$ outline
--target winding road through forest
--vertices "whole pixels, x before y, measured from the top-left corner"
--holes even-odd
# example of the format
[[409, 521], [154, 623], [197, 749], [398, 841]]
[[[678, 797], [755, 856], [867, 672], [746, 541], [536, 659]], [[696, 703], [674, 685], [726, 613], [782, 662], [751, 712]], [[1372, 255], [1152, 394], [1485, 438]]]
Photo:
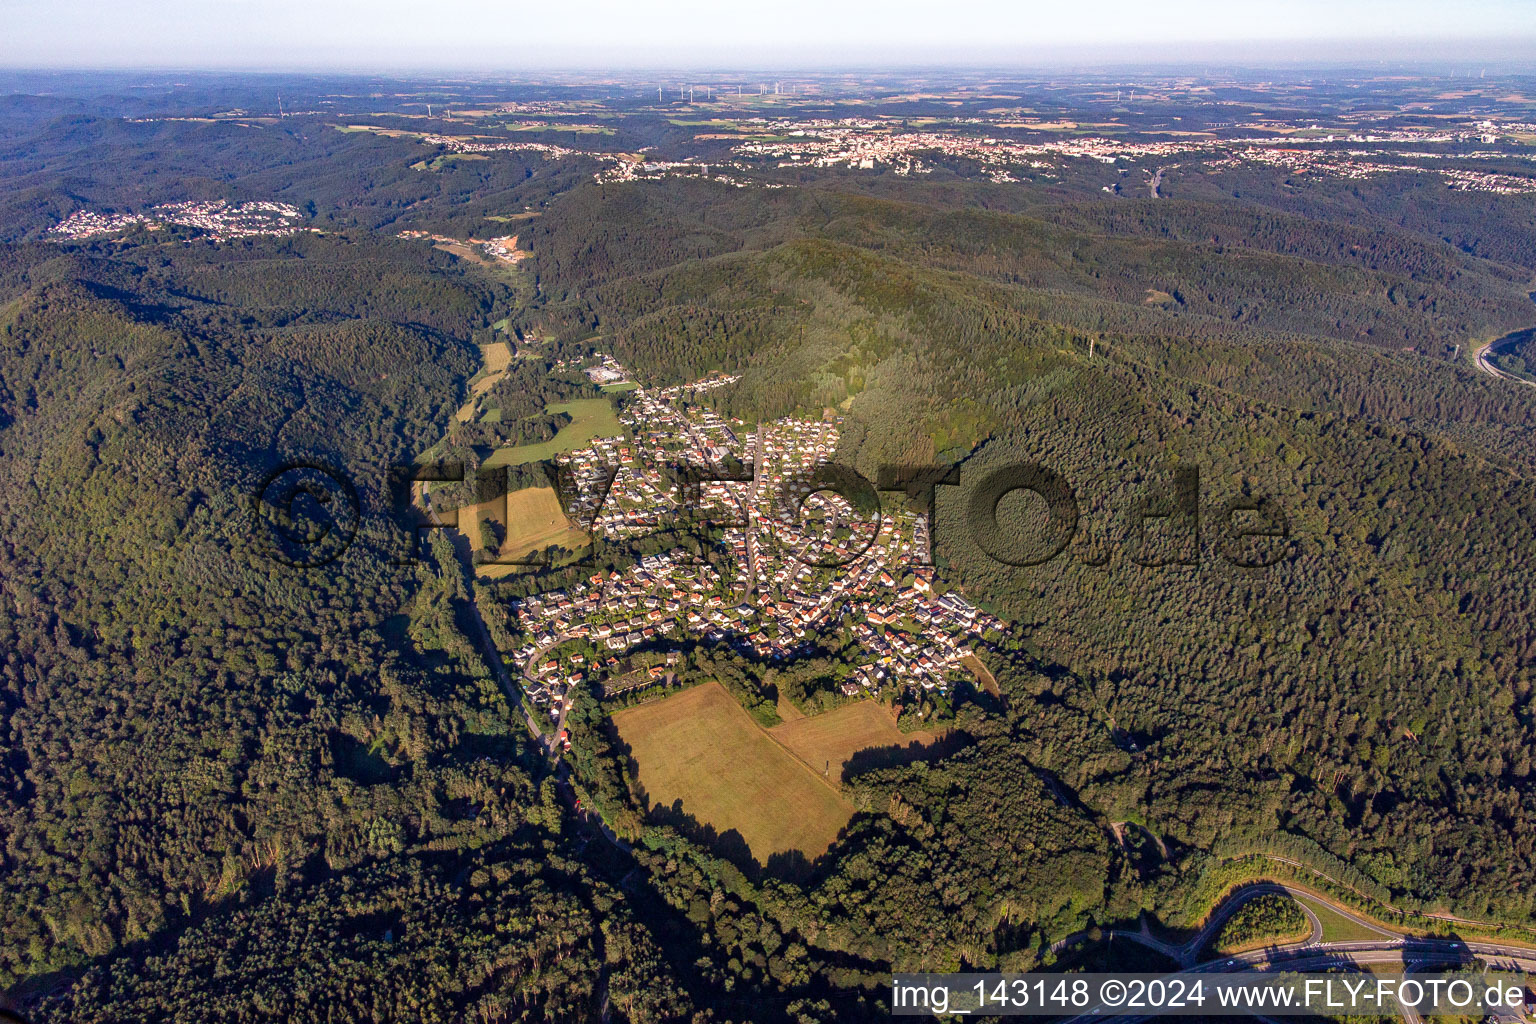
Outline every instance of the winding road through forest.
[[1497, 378], [1536, 387], [1536, 381], [1523, 378], [1498, 368], [1490, 359], [1499, 345], [1511, 342], [1528, 331], [1520, 331], [1493, 341], [1485, 343], [1474, 352], [1477, 367], [1480, 371]]
[[[1480, 371], [1494, 377], [1530, 386], [1536, 386], [1536, 381], [1522, 377], [1501, 369], [1492, 362], [1491, 356], [1496, 355], [1502, 346], [1511, 346], [1526, 337], [1536, 334], [1536, 326], [1513, 331], [1481, 345], [1473, 351], [1475, 364]], [[1536, 303], [1536, 292], [1531, 292], [1528, 296]]]

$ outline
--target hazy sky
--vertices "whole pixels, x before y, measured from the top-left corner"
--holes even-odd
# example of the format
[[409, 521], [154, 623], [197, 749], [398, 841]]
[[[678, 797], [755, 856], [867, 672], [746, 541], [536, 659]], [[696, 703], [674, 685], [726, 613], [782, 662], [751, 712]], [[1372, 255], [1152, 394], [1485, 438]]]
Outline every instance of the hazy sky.
[[742, 64], [985, 62], [1085, 54], [1135, 60], [1220, 59], [1230, 42], [1233, 59], [1270, 55], [1308, 57], [1424, 55], [1441, 46], [1461, 57], [1478, 52], [1477, 40], [1496, 41], [1506, 56], [1513, 41], [1530, 54], [1536, 34], [1536, 0], [950, 0], [839, 3], [834, 0], [536, 0], [43, 0], [0, 0], [0, 65], [19, 67], [463, 68], [489, 71], [551, 66], [632, 67], [686, 64], [721, 68]]

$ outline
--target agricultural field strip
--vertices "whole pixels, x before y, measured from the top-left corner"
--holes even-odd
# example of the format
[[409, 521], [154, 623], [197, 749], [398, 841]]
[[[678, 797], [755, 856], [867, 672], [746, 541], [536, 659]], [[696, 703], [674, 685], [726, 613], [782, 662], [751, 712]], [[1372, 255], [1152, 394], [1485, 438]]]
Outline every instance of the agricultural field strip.
[[630, 748], [651, 805], [671, 806], [677, 800], [684, 812], [721, 832], [737, 831], [760, 862], [773, 854], [796, 849], [812, 858], [827, 849], [853, 813], [853, 806], [840, 792], [756, 724], [719, 683], [709, 682], [659, 700], [619, 711], [613, 717], [614, 726]]

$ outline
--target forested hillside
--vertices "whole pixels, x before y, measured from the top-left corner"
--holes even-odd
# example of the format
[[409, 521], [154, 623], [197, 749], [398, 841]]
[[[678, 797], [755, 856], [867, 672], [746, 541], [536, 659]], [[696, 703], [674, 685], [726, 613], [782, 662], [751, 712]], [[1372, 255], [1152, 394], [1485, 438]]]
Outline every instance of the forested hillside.
[[[1196, 926], [1249, 853], [1270, 853], [1393, 906], [1535, 925], [1536, 825], [1536, 536], [1536, 390], [1478, 372], [1472, 348], [1535, 322], [1536, 226], [1526, 200], [1469, 195], [1397, 175], [1352, 181], [1170, 168], [1163, 199], [1107, 195], [1094, 176], [1035, 187], [941, 169], [929, 177], [771, 166], [751, 180], [593, 178], [619, 146], [687, 155], [727, 148], [684, 120], [649, 114], [599, 136], [603, 154], [506, 149], [462, 161], [411, 133], [451, 123], [392, 109], [378, 135], [323, 116], [130, 120], [157, 101], [128, 94], [93, 106], [58, 97], [2, 101], [0, 172], [0, 976], [0, 988], [40, 1020], [426, 1020], [810, 1022], [879, 1019], [890, 970], [1061, 968], [1054, 942], [1099, 924]], [[627, 768], [597, 700], [584, 696], [571, 714], [573, 784], [537, 753], [480, 649], [473, 607], [528, 596], [579, 574], [472, 580], [443, 535], [414, 563], [391, 509], [390, 471], [424, 456], [475, 461], [496, 445], [548, 439], [571, 418], [550, 403], [596, 390], [566, 358], [610, 352], [649, 386], [741, 374], [703, 400], [739, 418], [842, 415], [842, 459], [873, 480], [888, 466], [958, 466], [960, 485], [939, 487], [934, 534], [941, 581], [1014, 625], [988, 654], [999, 692], [954, 691], [955, 744], [917, 764], [862, 757], [843, 790], [857, 813], [816, 863], [743, 866], [687, 827], [624, 807]], [[333, 469], [357, 488], [357, 538], [320, 568], [274, 559], [252, 509], [270, 475], [298, 463]], [[68, 241], [46, 231], [75, 210], [132, 211], [185, 199], [274, 200], [302, 211], [292, 235], [219, 239], [181, 227]], [[1016, 494], [980, 511], [971, 493], [994, 470], [1043, 465], [1072, 491], [1077, 529], [1053, 559], [1020, 566], [995, 556], [1042, 550], [1041, 503]], [[766, 717], [777, 713], [752, 664], [722, 648], [689, 661]], [[508, 365], [479, 397], [496, 416], [456, 422], [489, 341], [505, 342]], [[681, 542], [664, 533], [592, 553], [604, 571]], [[517, 260], [493, 263], [463, 242], [517, 233]], [[592, 803], [615, 814], [624, 842], [594, 826]], [[1529, 338], [1500, 357], [1536, 365]], [[233, 98], [209, 85], [206, 115]], [[543, 482], [530, 462], [510, 478]]]
[[[62, 1019], [257, 1019], [282, 1006], [302, 1015], [348, 991], [349, 1019], [375, 1019], [406, 1005], [431, 1007], [421, 1019], [455, 1020], [503, 1005], [561, 1020], [584, 1014], [606, 991], [638, 994], [634, 1019], [674, 1019], [677, 1007], [651, 1002], [656, 951], [613, 914], [600, 929], [580, 866], [542, 868], [562, 817], [512, 727], [503, 698], [457, 622], [466, 593], [455, 559], [416, 570], [395, 568], [382, 471], [432, 442], [472, 368], [466, 334], [494, 315], [503, 296], [444, 267], [413, 263], [408, 249], [314, 243], [167, 261], [153, 247], [76, 261], [9, 249], [0, 385], [4, 408], [3, 705], [7, 755], [0, 763], [6, 985], [182, 933], [176, 949], [135, 975], [116, 964], [44, 1012]], [[326, 571], [288, 568], [259, 555], [247, 504], [263, 472], [295, 458], [348, 466], [367, 490], [359, 545]], [[244, 965], [222, 990], [205, 983], [221, 956]], [[476, 909], [504, 885], [523, 892], [527, 905]], [[395, 993], [377, 988], [390, 960], [412, 964]], [[335, 972], [307, 981], [272, 974], [320, 962]], [[321, 260], [327, 277], [283, 278], [283, 268]], [[495, 948], [463, 948], [464, 934], [500, 930]], [[578, 947], [612, 973], [603, 981], [571, 956]], [[306, 932], [343, 945], [303, 952]], [[427, 968], [442, 949], [450, 983]], [[255, 900], [249, 917], [225, 918], [225, 910]], [[259, 945], [264, 964], [231, 942]]]
[[[5, 970], [13, 980], [150, 936], [171, 917], [198, 914], [252, 885], [286, 887], [316, 864], [336, 865], [485, 827], [447, 809], [457, 798], [498, 792], [500, 829], [516, 824], [529, 783], [513, 764], [449, 756], [457, 732], [507, 736], [492, 695], [461, 656], [434, 662], [410, 654], [432, 636], [431, 614], [407, 607], [409, 579], [390, 572], [376, 553], [391, 540], [376, 502], [363, 533], [375, 556], [352, 555], [330, 573], [298, 572], [257, 556], [247, 507], [262, 474], [290, 459], [320, 459], [380, 470], [420, 445], [451, 403], [471, 359], [451, 333], [471, 312], [495, 306], [494, 292], [398, 263], [395, 270], [441, 301], [432, 325], [368, 320], [408, 308], [372, 289], [379, 263], [329, 261], [339, 286], [330, 308], [291, 303], [283, 288], [248, 292], [238, 311], [187, 296], [217, 280], [235, 289], [250, 266], [301, 260], [301, 253], [224, 254], [228, 265], [161, 267], [152, 250], [107, 260], [56, 258], [29, 269], [5, 306], [0, 391], [10, 418], [3, 435], [5, 713], [10, 745], [2, 792], [7, 837]], [[387, 779], [409, 767], [409, 786], [371, 786], [372, 764]], [[378, 632], [393, 615], [402, 621], [392, 638]]]
[[[662, 898], [614, 888], [629, 871], [580, 854], [588, 846], [472, 639], [467, 607], [472, 585], [444, 542], [420, 564], [396, 564], [405, 544], [386, 487], [391, 467], [408, 464], [443, 435], [477, 362], [470, 341], [509, 311], [509, 289], [429, 248], [361, 236], [180, 248], [144, 240], [65, 253], [44, 244], [4, 248], [0, 324], [0, 589], [0, 734], [0, 888], [0, 983], [44, 1020], [258, 1020], [277, 1014], [345, 1020], [592, 1019], [606, 1003], [634, 1022], [688, 1019], [704, 1004], [721, 1020], [829, 1020], [861, 997], [833, 990], [830, 971], [790, 928], [738, 943], [764, 966], [756, 984], [733, 993], [735, 973]], [[355, 543], [323, 568], [301, 568], [271, 558], [250, 507], [268, 474], [294, 462], [333, 467], [357, 486], [361, 519]]]
[[[940, 488], [938, 552], [968, 591], [1016, 617], [1031, 648], [1070, 671], [1014, 696], [1029, 703], [1013, 746], [1106, 819], [1141, 821], [1180, 851], [1303, 838], [1354, 864], [1405, 903], [1526, 919], [1531, 901], [1496, 879], [1532, 871], [1532, 652], [1532, 462], [1528, 443], [1536, 394], [1479, 376], [1453, 353], [1536, 316], [1524, 292], [1532, 267], [1486, 261], [1403, 229], [1337, 227], [1300, 216], [1151, 200], [1062, 208], [1037, 216], [924, 210], [911, 203], [813, 193], [758, 202], [699, 187], [690, 217], [678, 218], [675, 193], [572, 196], [534, 230], [543, 289], [582, 298], [528, 314], [575, 337], [595, 328], [621, 357], [661, 381], [680, 380], [718, 365], [745, 376], [723, 407], [747, 417], [842, 405], [853, 419], [845, 452], [872, 479], [881, 464], [957, 460], [970, 481], [1011, 462], [1040, 462], [1071, 482], [1083, 517], [1071, 547], [1045, 566], [1002, 565], [978, 548], [961, 494]], [[1263, 495], [1284, 511], [1291, 535], [1271, 569], [1236, 567], [1226, 506]], [[1159, 540], [1144, 532], [1138, 510], [1155, 509], [1178, 466], [1199, 471], [1199, 534], [1192, 517], [1175, 515]], [[654, 237], [649, 265], [633, 250], [611, 259], [603, 239]], [[575, 238], [594, 248], [590, 265], [565, 258]]]

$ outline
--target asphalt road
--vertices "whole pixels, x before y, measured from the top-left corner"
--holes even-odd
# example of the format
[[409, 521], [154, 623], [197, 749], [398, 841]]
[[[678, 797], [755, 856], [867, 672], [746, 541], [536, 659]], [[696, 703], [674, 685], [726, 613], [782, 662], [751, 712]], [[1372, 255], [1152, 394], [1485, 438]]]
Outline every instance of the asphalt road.
[[1510, 381], [1530, 386], [1536, 386], [1536, 382], [1519, 377], [1498, 368], [1490, 361], [1489, 356], [1495, 346], [1505, 339], [1501, 338], [1483, 345], [1475, 353], [1475, 360], [1477, 368], [1488, 375], [1504, 380]]
[[[1446, 938], [1401, 936], [1390, 932], [1346, 907], [1323, 898], [1316, 893], [1276, 883], [1259, 883], [1234, 890], [1190, 941], [1177, 948], [1151, 937], [1144, 926], [1140, 932], [1113, 930], [1112, 936], [1140, 943], [1176, 959], [1182, 966], [1178, 974], [1234, 973], [1248, 971], [1302, 971], [1344, 968], [1364, 969], [1381, 965], [1407, 968], [1476, 959], [1505, 968], [1536, 973], [1536, 948]], [[1266, 892], [1287, 892], [1326, 904], [1331, 910], [1362, 927], [1381, 934], [1381, 939], [1322, 942], [1322, 927], [1315, 914], [1303, 904], [1312, 932], [1302, 941], [1209, 960], [1196, 964], [1191, 960], [1228, 919], [1247, 901]], [[1069, 1024], [1110, 1021], [1133, 1022], [1149, 1019], [1148, 1015], [1130, 1014], [1120, 1015], [1088, 1012], [1069, 1019]], [[1418, 1013], [1403, 1007], [1404, 1020], [1417, 1024]]]

